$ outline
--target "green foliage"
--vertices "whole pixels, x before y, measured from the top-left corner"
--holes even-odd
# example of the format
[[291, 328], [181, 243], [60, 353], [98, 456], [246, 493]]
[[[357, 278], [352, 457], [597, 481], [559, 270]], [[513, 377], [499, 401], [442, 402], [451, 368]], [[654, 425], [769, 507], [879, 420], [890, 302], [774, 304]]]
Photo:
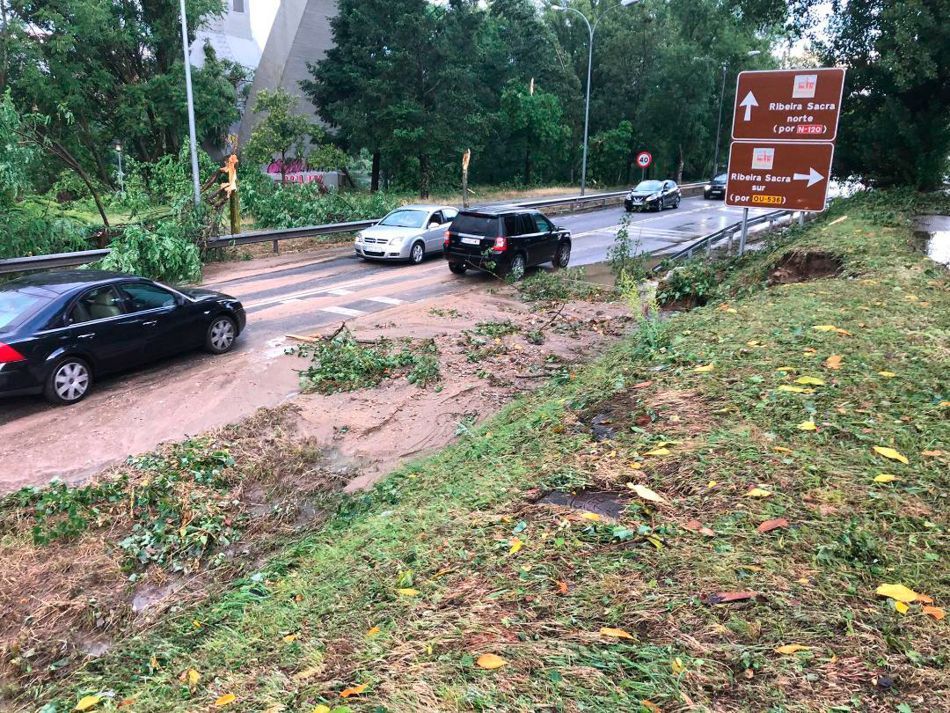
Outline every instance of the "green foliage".
[[540, 270], [517, 283], [517, 287], [523, 300], [530, 302], [564, 302], [572, 300], [599, 300], [608, 298], [608, 289], [585, 281], [583, 267], [575, 269], [554, 271]]
[[628, 278], [637, 281], [643, 280], [647, 275], [646, 263], [639, 239], [631, 242], [630, 233], [630, 218], [628, 214], [623, 217], [620, 228], [615, 236], [613, 243], [607, 252], [607, 262], [616, 279], [620, 281]]
[[0, 97], [0, 211], [7, 210], [14, 200], [24, 193], [30, 184], [29, 167], [36, 157], [36, 148], [19, 141], [17, 133], [22, 126], [23, 120], [13, 103], [9, 88]]
[[294, 157], [303, 159], [306, 155], [306, 143], [309, 137], [320, 134], [320, 129], [297, 111], [298, 98], [281, 87], [275, 90], [262, 89], [257, 96], [253, 110], [255, 114], [264, 114], [241, 153], [251, 164], [267, 164], [276, 156], [281, 160], [281, 178], [284, 182], [284, 164], [289, 158]]
[[132, 225], [125, 228], [122, 235], [110, 244], [111, 252], [101, 263], [103, 269], [140, 275], [168, 283], [195, 282], [200, 280], [202, 268], [199, 246], [190, 237], [188, 228], [193, 226], [182, 225], [176, 220], [159, 221], [153, 228], [142, 225]]
[[34, 205], [14, 205], [0, 212], [0, 259], [86, 250], [92, 247], [89, 227], [74, 220], [57, 216]]
[[393, 343], [384, 339], [365, 345], [358, 342], [345, 327], [331, 339], [303, 345], [293, 350], [299, 356], [310, 360], [310, 365], [299, 373], [303, 390], [325, 394], [350, 391], [377, 386], [386, 378], [405, 374], [410, 382], [423, 387], [440, 378], [438, 363], [438, 350], [431, 340], [424, 341], [418, 346], [405, 345], [397, 351]]
[[519, 327], [510, 320], [494, 321], [477, 323], [473, 331], [475, 334], [495, 338], [506, 336], [515, 333], [519, 331]]
[[660, 305], [675, 304], [687, 304], [692, 307], [705, 304], [714, 292], [719, 282], [715, 268], [705, 261], [698, 258], [683, 264], [672, 268], [668, 274], [661, 282], [657, 291], [657, 299]]
[[534, 164], [539, 156], [548, 163], [562, 152], [569, 133], [568, 127], [564, 126], [560, 102], [555, 95], [541, 90], [532, 91], [513, 81], [503, 91], [501, 97], [501, 111], [498, 119], [508, 136], [510, 149], [525, 157], [521, 179], [529, 186], [533, 181]]

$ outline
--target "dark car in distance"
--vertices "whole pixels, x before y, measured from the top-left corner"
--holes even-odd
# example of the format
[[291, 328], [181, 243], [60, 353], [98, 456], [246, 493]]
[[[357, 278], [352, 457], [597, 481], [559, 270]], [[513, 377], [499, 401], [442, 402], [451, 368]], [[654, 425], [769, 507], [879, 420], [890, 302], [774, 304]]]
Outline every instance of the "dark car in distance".
[[0, 396], [43, 394], [52, 404], [75, 404], [89, 393], [95, 380], [103, 375], [126, 370], [155, 360], [201, 347], [215, 354], [228, 352], [247, 323], [244, 308], [236, 298], [202, 289], [174, 289], [140, 277], [100, 271], [82, 270], [46, 273], [20, 278], [0, 285]]
[[725, 198], [727, 179], [727, 174], [724, 173], [716, 176], [707, 184], [704, 187], [704, 199], [710, 200], [714, 198], [723, 199]]
[[539, 211], [519, 207], [503, 206], [465, 210], [457, 215], [444, 235], [443, 254], [453, 274], [464, 275], [469, 268], [481, 269], [502, 277], [521, 278], [527, 268], [550, 262], [556, 269], [568, 266], [571, 254], [571, 232], [559, 227]]
[[631, 212], [635, 210], [643, 211], [648, 210], [659, 211], [669, 207], [678, 208], [681, 200], [681, 192], [675, 181], [669, 180], [644, 180], [631, 190], [624, 201], [626, 211]]

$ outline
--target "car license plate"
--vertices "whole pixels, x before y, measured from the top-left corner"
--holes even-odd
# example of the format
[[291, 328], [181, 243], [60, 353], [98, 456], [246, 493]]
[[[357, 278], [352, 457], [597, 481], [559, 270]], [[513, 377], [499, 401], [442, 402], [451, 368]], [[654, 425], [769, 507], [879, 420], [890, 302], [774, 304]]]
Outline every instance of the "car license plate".
[[464, 237], [460, 239], [463, 244], [472, 245], [480, 245], [482, 241], [478, 238], [474, 238]]

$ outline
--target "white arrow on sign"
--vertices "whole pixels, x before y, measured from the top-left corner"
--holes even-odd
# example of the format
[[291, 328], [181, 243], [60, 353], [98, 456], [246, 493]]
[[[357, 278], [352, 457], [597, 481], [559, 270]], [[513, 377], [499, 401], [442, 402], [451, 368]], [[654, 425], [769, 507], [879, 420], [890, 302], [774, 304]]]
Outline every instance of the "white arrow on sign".
[[807, 187], [810, 187], [824, 179], [825, 177], [814, 169], [810, 167], [808, 174], [798, 173], [793, 173], [793, 180], [807, 180]]
[[744, 121], [751, 121], [751, 111], [753, 107], [757, 107], [759, 105], [752, 92], [750, 90], [740, 104], [740, 106], [745, 108]]

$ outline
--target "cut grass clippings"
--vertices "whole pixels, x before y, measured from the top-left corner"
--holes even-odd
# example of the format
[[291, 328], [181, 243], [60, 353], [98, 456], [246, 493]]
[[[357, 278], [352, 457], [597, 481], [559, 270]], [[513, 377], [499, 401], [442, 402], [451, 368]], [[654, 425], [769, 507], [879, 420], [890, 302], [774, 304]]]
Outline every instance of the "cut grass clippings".
[[[933, 711], [950, 709], [946, 623], [923, 609], [950, 605], [946, 504], [948, 461], [948, 272], [913, 251], [909, 228], [884, 226], [870, 207], [855, 200], [797, 231], [783, 244], [743, 260], [720, 291], [729, 296], [632, 336], [592, 365], [515, 403], [443, 452], [397, 471], [368, 492], [349, 497], [319, 532], [306, 536], [212, 601], [170, 613], [151, 631], [135, 637], [61, 681], [20, 693], [66, 712], [86, 696], [100, 696], [96, 710], [203, 711], [226, 699], [235, 710], [308, 711], [345, 704], [353, 711], [491, 710], [646, 711]], [[769, 274], [790, 251], [832, 253], [842, 264], [836, 277], [765, 287]], [[545, 489], [627, 492], [626, 508], [617, 519], [538, 501]], [[877, 594], [882, 585], [902, 585], [923, 598], [908, 603]], [[604, 413], [609, 432], [595, 439], [590, 419]], [[874, 448], [892, 449], [908, 461], [886, 457]]]

